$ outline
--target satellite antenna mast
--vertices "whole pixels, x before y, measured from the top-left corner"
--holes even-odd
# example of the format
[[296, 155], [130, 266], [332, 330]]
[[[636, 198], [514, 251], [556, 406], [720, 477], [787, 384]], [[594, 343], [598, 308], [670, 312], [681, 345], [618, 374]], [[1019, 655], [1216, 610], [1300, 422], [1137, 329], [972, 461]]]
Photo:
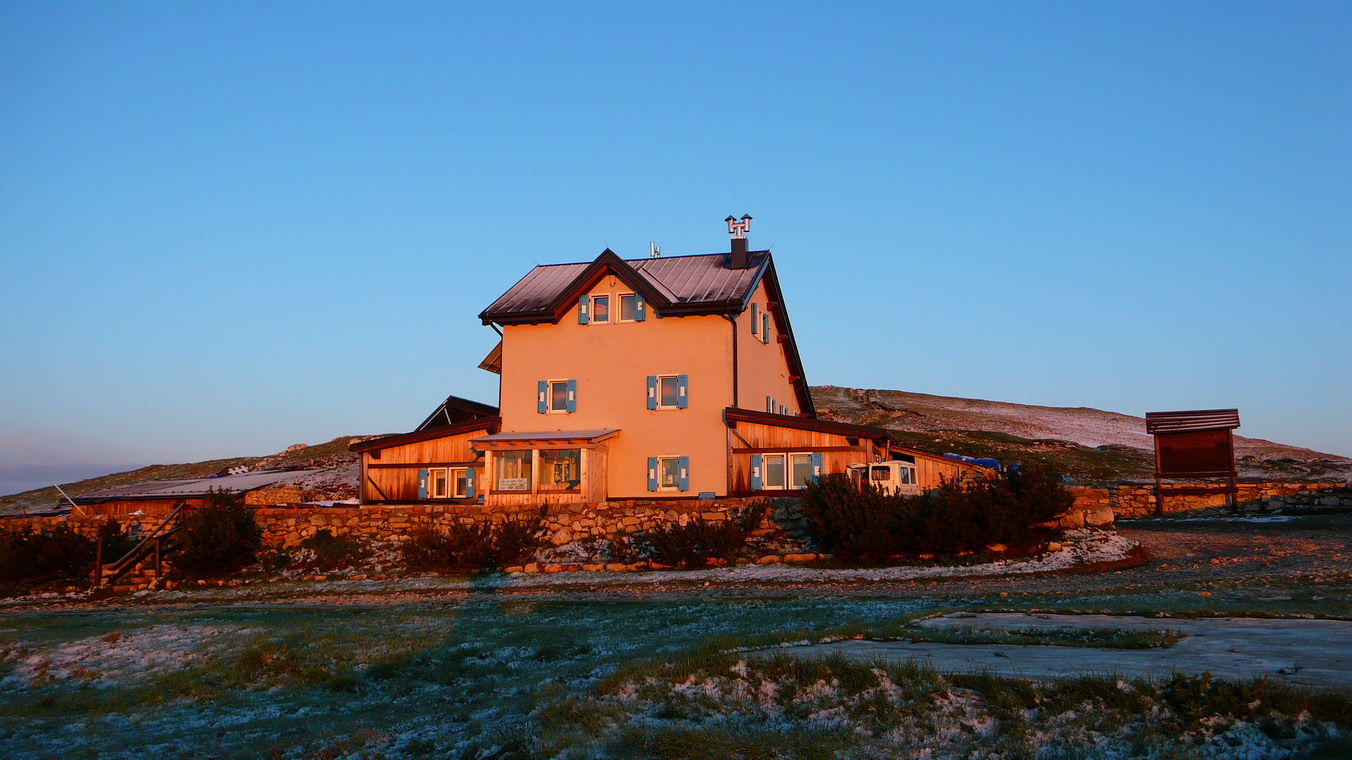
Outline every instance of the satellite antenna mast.
[[654, 241], [650, 241], [650, 258], [656, 258], [661, 256], [661, 250], [659, 246]]

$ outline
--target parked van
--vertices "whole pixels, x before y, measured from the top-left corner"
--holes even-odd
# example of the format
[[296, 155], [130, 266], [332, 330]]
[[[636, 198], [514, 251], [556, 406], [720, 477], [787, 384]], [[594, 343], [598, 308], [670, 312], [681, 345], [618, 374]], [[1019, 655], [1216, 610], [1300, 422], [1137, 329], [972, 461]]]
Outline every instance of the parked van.
[[852, 482], [860, 485], [865, 479], [886, 494], [895, 495], [914, 495], [920, 493], [915, 463], [896, 460], [868, 464], [860, 463], [852, 463], [847, 466], [847, 472]]

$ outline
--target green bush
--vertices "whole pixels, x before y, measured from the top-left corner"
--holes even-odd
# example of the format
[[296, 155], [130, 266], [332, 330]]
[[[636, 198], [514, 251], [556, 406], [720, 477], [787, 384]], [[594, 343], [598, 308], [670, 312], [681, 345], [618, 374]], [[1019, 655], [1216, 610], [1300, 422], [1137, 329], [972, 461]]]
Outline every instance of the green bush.
[[238, 496], [225, 491], [212, 491], [207, 495], [205, 505], [187, 512], [180, 533], [180, 550], [171, 558], [177, 574], [192, 578], [220, 577], [237, 571], [254, 561], [261, 539], [261, 531], [250, 512], [243, 507]]
[[328, 570], [354, 566], [371, 553], [370, 547], [363, 542], [347, 536], [335, 536], [327, 529], [318, 529], [314, 535], [302, 540], [299, 544], [299, 548], [310, 551], [312, 557], [308, 564], [318, 569]]
[[768, 508], [768, 501], [759, 501], [729, 515], [727, 520], [713, 522], [697, 517], [684, 524], [668, 524], [645, 532], [629, 540], [639, 555], [653, 562], [674, 567], [700, 567], [708, 564], [711, 559], [730, 560], [746, 543], [751, 534], [761, 522]]
[[473, 572], [495, 567], [506, 567], [528, 561], [540, 545], [542, 515], [532, 519], [520, 518], [504, 521], [495, 525], [485, 522], [465, 523], [453, 522], [441, 531], [431, 528], [421, 528], [413, 531], [400, 548], [406, 566], [413, 570]]
[[969, 481], [945, 481], [938, 488], [916, 496], [887, 496], [870, 484], [856, 485], [843, 475], [827, 475], [803, 489], [803, 509], [810, 535], [819, 549], [844, 557], [875, 560], [901, 555], [926, 553], [945, 554], [981, 550], [987, 545], [997, 543], [1023, 547], [1037, 540], [1040, 526], [1068, 510], [1074, 499], [1055, 474], [1036, 463], [1009, 470], [998, 478]]
[[33, 585], [63, 581], [88, 580], [93, 574], [96, 541], [81, 535], [65, 524], [59, 524], [47, 530], [35, 531], [29, 528], [11, 532], [0, 532], [0, 583]]

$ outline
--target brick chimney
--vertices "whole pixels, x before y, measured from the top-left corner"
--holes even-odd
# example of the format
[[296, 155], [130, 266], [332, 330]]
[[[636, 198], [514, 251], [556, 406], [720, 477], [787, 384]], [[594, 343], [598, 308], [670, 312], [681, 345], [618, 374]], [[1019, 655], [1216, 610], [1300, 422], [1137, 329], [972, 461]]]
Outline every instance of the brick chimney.
[[740, 220], [731, 215], [724, 220], [728, 225], [729, 233], [731, 237], [731, 250], [728, 261], [729, 269], [745, 269], [748, 265], [748, 242], [746, 234], [749, 230], [752, 217], [748, 215], [743, 215]]

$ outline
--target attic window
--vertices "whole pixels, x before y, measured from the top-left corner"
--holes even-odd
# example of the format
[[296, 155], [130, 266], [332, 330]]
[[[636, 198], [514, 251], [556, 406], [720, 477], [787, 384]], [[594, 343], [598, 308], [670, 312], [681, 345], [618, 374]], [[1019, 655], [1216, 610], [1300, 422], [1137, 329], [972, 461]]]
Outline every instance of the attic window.
[[609, 323], [609, 305], [610, 297], [606, 295], [604, 296], [595, 296], [592, 300], [592, 308], [591, 321], [594, 323]]

